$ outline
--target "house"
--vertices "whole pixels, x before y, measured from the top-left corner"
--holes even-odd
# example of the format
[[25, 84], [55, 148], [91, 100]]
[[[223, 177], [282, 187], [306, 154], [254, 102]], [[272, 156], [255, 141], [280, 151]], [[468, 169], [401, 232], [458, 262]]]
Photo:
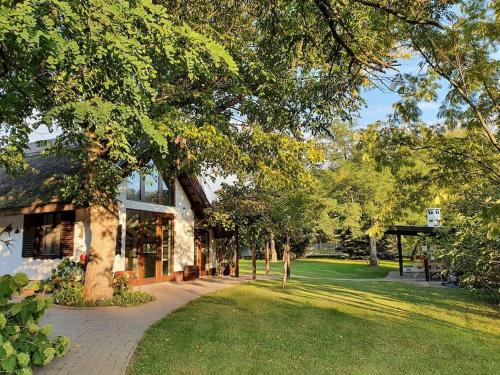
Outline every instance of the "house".
[[[140, 284], [182, 279], [184, 274], [207, 274], [215, 270], [215, 257], [213, 231], [203, 227], [203, 209], [210, 205], [198, 177], [182, 174], [172, 179], [164, 178], [155, 170], [146, 176], [134, 173], [119, 185], [117, 238], [113, 271], [125, 271], [132, 276], [133, 283]], [[0, 275], [9, 273], [24, 272], [32, 279], [43, 279], [50, 276], [50, 272], [65, 256], [79, 262], [83, 253], [88, 255], [91, 235], [88, 209], [56, 198], [53, 181], [55, 173], [70, 174], [73, 167], [60, 158], [42, 155], [39, 147], [31, 144], [25, 159], [38, 172], [11, 178], [0, 170]]]

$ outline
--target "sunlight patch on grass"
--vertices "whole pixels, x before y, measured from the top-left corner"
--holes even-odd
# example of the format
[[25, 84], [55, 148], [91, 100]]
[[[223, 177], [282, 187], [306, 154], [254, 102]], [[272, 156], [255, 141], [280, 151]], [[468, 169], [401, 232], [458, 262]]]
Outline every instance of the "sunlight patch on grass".
[[[383, 278], [391, 271], [396, 271], [398, 268], [398, 263], [393, 261], [381, 261], [378, 267], [373, 268], [369, 267], [367, 261], [351, 260], [341, 260], [324, 258], [306, 259], [293, 260], [291, 266], [292, 276], [296, 276], [310, 278], [339, 278], [360, 279]], [[243, 275], [251, 274], [252, 266], [250, 260], [240, 260], [240, 273]], [[270, 265], [270, 270], [272, 274], [281, 275], [283, 270], [283, 266], [282, 262], [272, 262]], [[261, 275], [265, 274], [265, 262], [260, 259], [257, 263], [257, 274]]]
[[129, 374], [199, 373], [206, 374], [304, 373], [319, 374], [345, 373], [350, 374], [387, 374], [391, 373], [420, 374], [429, 372], [445, 374], [487, 374], [500, 373], [498, 350], [500, 346], [500, 319], [497, 311], [479, 301], [470, 293], [464, 290], [425, 288], [396, 282], [356, 281], [327, 281], [319, 279], [292, 279], [286, 289], [281, 289], [279, 281], [263, 281], [241, 284], [203, 297], [174, 312], [150, 328], [140, 343], [128, 370]]

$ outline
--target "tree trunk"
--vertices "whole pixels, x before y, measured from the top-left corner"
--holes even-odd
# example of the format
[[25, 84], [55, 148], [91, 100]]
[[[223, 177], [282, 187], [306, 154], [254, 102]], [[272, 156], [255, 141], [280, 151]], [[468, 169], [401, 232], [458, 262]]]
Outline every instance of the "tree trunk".
[[290, 246], [288, 243], [287, 248], [287, 278], [290, 278], [291, 276], [291, 255]]
[[278, 261], [278, 257], [275, 244], [274, 235], [275, 234], [271, 233], [270, 238], [270, 246], [271, 256], [272, 262], [276, 262]]
[[240, 252], [239, 239], [239, 231], [238, 227], [236, 227], [235, 232], [235, 246], [234, 261], [235, 273], [234, 275], [237, 279], [239, 276], [239, 256]]
[[285, 288], [286, 286], [288, 271], [288, 263], [287, 258], [288, 260], [289, 244], [289, 237], [287, 233], [286, 239], [285, 246], [284, 244], [283, 261], [283, 273], [282, 284], [282, 288]]
[[112, 282], [112, 273], [115, 256], [117, 228], [118, 226], [118, 214], [117, 207], [113, 202], [107, 207], [96, 205], [90, 205], [90, 228], [91, 236], [89, 260], [86, 270], [83, 292], [83, 297], [84, 301], [94, 301], [112, 297], [113, 293]]
[[269, 255], [269, 243], [267, 240], [265, 243], [265, 262], [266, 276], [269, 276], [270, 272]]
[[370, 254], [369, 263], [370, 267], [374, 267], [378, 266], [377, 250], [376, 245], [376, 241], [377, 241], [375, 236], [370, 236]]
[[252, 249], [252, 279], [255, 280], [256, 280], [256, 255], [257, 250], [256, 237], [255, 228], [253, 228], [252, 231], [252, 245], [251, 243]]

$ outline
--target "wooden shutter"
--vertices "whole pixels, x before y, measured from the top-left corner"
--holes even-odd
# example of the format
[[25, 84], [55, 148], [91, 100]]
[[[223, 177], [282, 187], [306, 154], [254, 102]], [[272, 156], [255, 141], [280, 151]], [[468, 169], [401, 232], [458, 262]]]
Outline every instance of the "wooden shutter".
[[75, 215], [75, 211], [63, 211], [61, 219], [61, 230], [60, 249], [62, 257], [69, 256], [73, 256], [74, 246], [74, 237]]
[[33, 257], [35, 252], [35, 241], [36, 219], [36, 215], [24, 215], [23, 235], [22, 252], [22, 257]]

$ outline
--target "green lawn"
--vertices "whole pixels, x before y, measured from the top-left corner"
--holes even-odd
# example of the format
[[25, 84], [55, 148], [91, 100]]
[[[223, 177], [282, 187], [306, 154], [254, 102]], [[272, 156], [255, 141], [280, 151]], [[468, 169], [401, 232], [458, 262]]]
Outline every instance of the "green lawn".
[[[321, 258], [303, 260], [293, 260], [291, 266], [292, 278], [295, 274], [301, 277], [321, 279], [323, 278], [330, 279], [334, 278], [359, 279], [381, 278], [386, 276], [389, 271], [394, 271], [398, 270], [398, 263], [391, 261], [381, 261], [379, 267], [373, 268], [369, 268], [366, 261], [350, 260], [341, 260]], [[243, 275], [251, 274], [252, 270], [251, 260], [242, 260], [240, 263], [240, 273]], [[281, 274], [283, 269], [283, 262], [270, 263], [270, 271], [274, 274]], [[259, 260], [257, 263], [257, 274], [265, 274], [265, 262]]]
[[294, 273], [299, 276], [322, 275], [320, 279], [292, 279], [285, 290], [280, 289], [279, 281], [262, 281], [244, 284], [205, 296], [172, 313], [149, 329], [140, 343], [129, 368], [129, 374], [262, 374], [425, 374], [500, 374], [500, 319], [497, 311], [481, 302], [465, 290], [416, 287], [409, 284], [374, 281], [349, 281], [327, 280], [326, 277], [380, 277], [385, 271], [367, 271], [367, 264], [337, 261], [295, 261], [293, 267]]

